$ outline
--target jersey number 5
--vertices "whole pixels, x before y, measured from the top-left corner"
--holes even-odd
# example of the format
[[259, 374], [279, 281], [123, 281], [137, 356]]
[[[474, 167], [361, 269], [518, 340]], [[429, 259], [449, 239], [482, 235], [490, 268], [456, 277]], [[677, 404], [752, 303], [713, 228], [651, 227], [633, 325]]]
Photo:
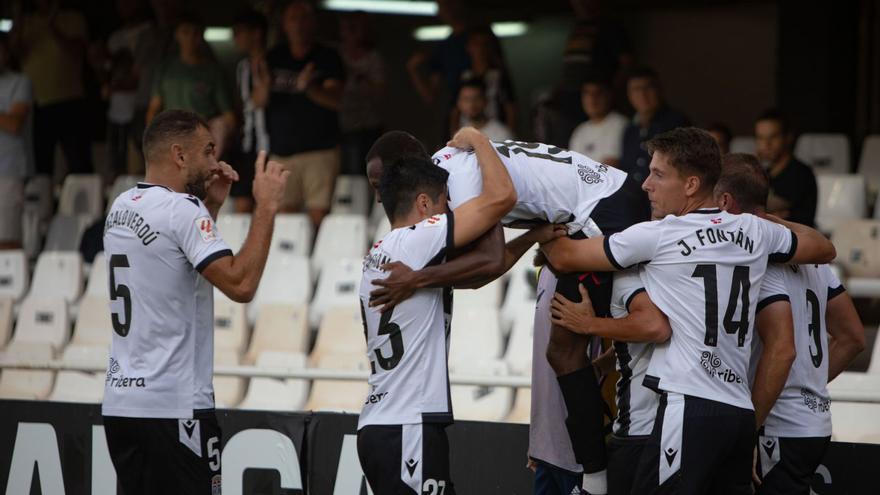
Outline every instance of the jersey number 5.
[[[723, 323], [726, 334], [738, 334], [737, 346], [743, 348], [749, 325], [749, 295], [750, 283], [748, 266], [734, 266], [729, 299]], [[693, 272], [692, 277], [704, 279], [705, 299], [705, 318], [706, 332], [704, 343], [708, 346], [716, 347], [718, 340], [718, 295], [717, 266], [712, 264], [698, 264]], [[741, 304], [740, 321], [733, 320], [739, 302]]]
[[120, 317], [119, 313], [112, 313], [111, 318], [114, 331], [119, 335], [123, 337], [127, 336], [129, 332], [131, 324], [131, 293], [129, 287], [123, 284], [116, 285], [116, 268], [129, 268], [129, 262], [126, 255], [115, 254], [111, 256], [109, 265], [110, 271], [109, 275], [110, 279], [110, 300], [115, 301], [119, 298], [123, 298], [123, 316], [124, 322], [120, 322]]

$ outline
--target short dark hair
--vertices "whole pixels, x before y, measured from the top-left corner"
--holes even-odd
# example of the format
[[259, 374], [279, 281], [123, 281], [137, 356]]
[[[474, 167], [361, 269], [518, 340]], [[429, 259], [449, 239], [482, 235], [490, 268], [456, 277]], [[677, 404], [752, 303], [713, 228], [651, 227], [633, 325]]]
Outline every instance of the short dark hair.
[[261, 13], [253, 9], [246, 9], [239, 12], [236, 16], [233, 22], [232, 26], [242, 26], [254, 30], [260, 30], [265, 38], [268, 31], [268, 22], [265, 16]]
[[660, 80], [658, 72], [653, 68], [646, 66], [636, 66], [626, 72], [626, 80], [628, 84], [632, 79], [641, 78], [650, 79], [655, 85], [659, 85]]
[[714, 192], [716, 196], [726, 192], [732, 196], [744, 212], [751, 213], [760, 207], [766, 207], [769, 194], [769, 177], [767, 172], [754, 155], [743, 153], [729, 153], [722, 158], [722, 172], [715, 186]]
[[186, 139], [200, 127], [210, 129], [209, 125], [205, 119], [193, 112], [176, 109], [170, 109], [162, 112], [155, 117], [145, 129], [142, 140], [142, 145], [145, 161], [148, 165], [159, 146], [165, 144], [172, 139]]
[[756, 122], [764, 120], [772, 120], [778, 122], [783, 133], [788, 134], [793, 131], [789, 120], [783, 112], [776, 108], [770, 108], [761, 113], [756, 120]]
[[593, 74], [585, 78], [580, 87], [582, 91], [586, 85], [594, 85], [599, 86], [607, 90], [611, 90], [612, 86], [612, 81], [607, 77], [603, 74], [597, 74]]
[[440, 195], [446, 191], [446, 183], [449, 175], [446, 170], [425, 159], [409, 157], [385, 165], [378, 188], [382, 201], [383, 208], [391, 221], [404, 216], [410, 212], [413, 202], [420, 193], [428, 194], [434, 201], [438, 201]]
[[430, 156], [421, 142], [416, 138], [407, 132], [398, 130], [386, 132], [376, 140], [368, 152], [365, 159], [368, 162], [377, 157], [381, 159], [383, 164], [389, 164], [404, 158], [417, 158], [430, 160]]
[[486, 85], [482, 78], [476, 77], [471, 77], [461, 81], [459, 90], [466, 88], [470, 88], [477, 89], [485, 96], [487, 90]]
[[658, 135], [650, 140], [646, 144], [648, 152], [652, 155], [656, 152], [662, 152], [668, 159], [670, 164], [683, 176], [698, 176], [701, 181], [701, 190], [711, 193], [721, 173], [721, 159], [719, 147], [714, 139], [707, 131], [694, 127], [680, 127]]

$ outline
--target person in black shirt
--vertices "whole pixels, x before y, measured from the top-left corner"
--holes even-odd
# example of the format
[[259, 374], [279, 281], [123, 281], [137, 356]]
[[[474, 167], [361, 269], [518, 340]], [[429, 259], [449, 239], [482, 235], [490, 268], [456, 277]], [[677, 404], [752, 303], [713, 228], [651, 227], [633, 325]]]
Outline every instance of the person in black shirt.
[[343, 63], [337, 51], [315, 42], [316, 19], [313, 6], [305, 0], [295, 0], [283, 9], [282, 25], [286, 40], [268, 52], [267, 59], [271, 78], [266, 115], [272, 159], [281, 162], [290, 172], [282, 210], [287, 212], [298, 211], [304, 206], [316, 228], [329, 210], [331, 197], [340, 165], [338, 111], [342, 95], [344, 75]]
[[794, 158], [793, 152], [794, 135], [785, 118], [777, 110], [768, 110], [757, 119], [755, 126], [755, 133], [758, 158], [764, 162], [770, 177], [770, 196], [768, 200], [767, 211], [787, 220], [813, 227], [817, 202], [817, 183], [813, 171], [809, 166]]

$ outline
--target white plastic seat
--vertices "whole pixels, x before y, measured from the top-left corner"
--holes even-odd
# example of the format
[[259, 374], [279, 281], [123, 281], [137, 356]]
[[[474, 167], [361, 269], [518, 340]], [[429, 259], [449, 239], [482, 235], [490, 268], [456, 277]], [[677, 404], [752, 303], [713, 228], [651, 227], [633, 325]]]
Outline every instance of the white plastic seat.
[[227, 350], [240, 355], [247, 346], [249, 336], [246, 313], [247, 309], [246, 305], [234, 302], [224, 297], [214, 299], [214, 345], [216, 350]]
[[326, 265], [319, 279], [315, 296], [310, 307], [309, 323], [312, 328], [318, 327], [323, 316], [330, 308], [341, 306], [359, 305], [359, 292], [363, 269], [363, 259], [351, 258], [343, 258]]
[[108, 213], [114, 201], [119, 195], [128, 190], [136, 187], [137, 183], [143, 181], [143, 176], [135, 175], [121, 175], [116, 178], [111, 187], [108, 194], [107, 211]]
[[[247, 379], [243, 377], [214, 375], [213, 380], [213, 385], [215, 400], [215, 406], [218, 408], [230, 408], [234, 407], [241, 402], [245, 394], [245, 390], [247, 386]], [[238, 366], [240, 362], [239, 356], [235, 351], [227, 349], [220, 349], [215, 347], [214, 362], [215, 366], [221, 365], [228, 366]]]
[[369, 391], [369, 387], [366, 376], [369, 371], [369, 365], [364, 353], [358, 354], [344, 354], [326, 355], [321, 358], [316, 367], [322, 369], [349, 371], [361, 371], [365, 373], [364, 380], [313, 380], [310, 396], [304, 408], [311, 411], [328, 411], [358, 413], [360, 412]]
[[850, 221], [842, 222], [834, 229], [832, 237], [837, 253], [835, 263], [843, 267], [847, 275], [851, 277], [880, 278], [880, 220], [852, 220]]
[[846, 280], [846, 284], [847, 290], [852, 297], [876, 298], [880, 298], [880, 278], [868, 278], [852, 277]]
[[371, 193], [369, 184], [366, 177], [358, 175], [339, 175], [336, 180], [334, 192], [331, 207], [331, 212], [337, 214], [357, 214], [365, 216], [369, 213], [371, 201]]
[[505, 360], [512, 374], [524, 376], [529, 376], [531, 371], [533, 348], [534, 308], [527, 306], [523, 306], [517, 311], [505, 356]]
[[28, 180], [25, 185], [24, 191], [25, 201], [25, 208], [32, 209], [37, 212], [38, 218], [43, 221], [47, 220], [53, 215], [53, 205], [52, 178], [48, 175], [36, 175]]
[[24, 250], [4, 250], [0, 252], [0, 297], [6, 297], [18, 301], [26, 294], [29, 284], [29, 276], [27, 259]]
[[734, 136], [730, 142], [730, 153], [745, 153], [755, 155], [757, 147], [754, 136]]
[[102, 402], [105, 385], [105, 374], [66, 370], [62, 370], [57, 373], [53, 390], [46, 400], [57, 402], [68, 402], [92, 404], [98, 404]]
[[61, 360], [64, 364], [71, 365], [98, 367], [107, 367], [109, 359], [109, 346], [94, 345], [71, 343], [64, 350], [61, 356]]
[[50, 223], [44, 248], [44, 251], [53, 251], [78, 252], [83, 234], [88, 227], [94, 223], [95, 216], [87, 215], [83, 215], [71, 216], [58, 214], [53, 217]]
[[65, 177], [59, 201], [58, 213], [62, 215], [87, 215], [94, 218], [100, 216], [103, 212], [103, 204], [104, 200], [100, 174], [70, 174]]
[[449, 357], [450, 363], [459, 363], [482, 359], [493, 359], [501, 357], [502, 347], [502, 337], [499, 324], [498, 310], [490, 308], [463, 308], [459, 310], [454, 309], [452, 318]]
[[[870, 193], [876, 197], [878, 192], [880, 192], [880, 134], [876, 134], [865, 137], [861, 150], [861, 155], [858, 168], [858, 173], [866, 179], [868, 187]], [[878, 202], [878, 211], [880, 211], [880, 202]]]
[[7, 297], [0, 297], [0, 350], [4, 347], [9, 340], [12, 333], [13, 323], [13, 311], [14, 301]]
[[355, 355], [366, 356], [366, 343], [364, 339], [363, 325], [359, 306], [336, 307], [327, 311], [320, 325], [314, 347], [309, 359], [312, 366], [318, 365], [325, 356], [332, 355]]
[[508, 416], [507, 415], [506, 421], [510, 423], [526, 424], [530, 424], [531, 400], [531, 388], [520, 388], [516, 391], [513, 408]]
[[846, 174], [850, 172], [850, 157], [849, 138], [844, 134], [805, 133], [798, 137], [793, 154], [799, 159], [812, 166], [816, 174], [834, 173], [839, 174]]
[[90, 346], [109, 347], [112, 337], [113, 329], [109, 303], [107, 298], [86, 294], [79, 303], [79, 308], [73, 334], [71, 338], [71, 344]]
[[107, 262], [103, 251], [97, 254], [92, 262], [86, 288], [86, 295], [99, 297], [109, 301], [109, 280]]
[[245, 240], [250, 226], [251, 218], [249, 214], [232, 213], [230, 214], [219, 214], [216, 224], [220, 236], [235, 253], [239, 251]]
[[40, 218], [40, 213], [36, 206], [26, 202], [23, 207], [21, 216], [22, 228], [22, 247], [28, 259], [35, 259], [38, 255], [41, 249], [42, 237], [46, 229], [46, 221]]
[[78, 252], [43, 252], [38, 259], [34, 273], [29, 294], [42, 297], [47, 296], [59, 296], [72, 303], [80, 296], [83, 286], [83, 279], [82, 258]]
[[269, 257], [254, 299], [248, 306], [248, 323], [253, 325], [261, 308], [268, 304], [304, 304], [310, 301], [312, 293], [312, 281], [309, 275], [310, 271], [310, 264], [308, 258], [295, 255], [278, 254]]
[[325, 217], [320, 226], [311, 259], [312, 265], [312, 276], [315, 280], [325, 266], [342, 258], [360, 258], [364, 256], [367, 247], [366, 218], [360, 215], [344, 214], [330, 214]]
[[816, 215], [816, 224], [819, 229], [826, 232], [833, 230], [836, 225], [845, 220], [854, 219], [860, 219], [865, 217], [866, 201], [866, 190], [864, 177], [853, 174], [825, 174], [817, 177], [818, 197]]
[[456, 289], [454, 295], [455, 309], [461, 309], [474, 307], [479, 308], [493, 308], [500, 309], [503, 289], [501, 279], [497, 279], [477, 289]]
[[68, 342], [70, 330], [66, 303], [61, 297], [47, 297], [29, 296], [22, 301], [12, 342], [48, 344], [56, 353]]
[[288, 305], [276, 304], [268, 304], [262, 307], [257, 318], [249, 348], [244, 358], [245, 363], [254, 363], [258, 355], [265, 351], [280, 351], [294, 353], [307, 353], [309, 335], [307, 323], [308, 308], [306, 304], [292, 304]]
[[[0, 398], [7, 399], [42, 400], [46, 398], [51, 391], [55, 373], [50, 370], [40, 370], [9, 368], [4, 368], [0, 374]], [[26, 363], [36, 363], [50, 361], [53, 357], [53, 349], [48, 343], [29, 345], [18, 345], [10, 344], [9, 348], [0, 354], [0, 358], [3, 362]]]
[[[299, 379], [252, 378], [245, 399], [239, 404], [238, 409], [293, 411], [302, 410], [308, 396], [309, 388], [308, 381]], [[301, 353], [295, 353], [271, 351], [264, 351], [258, 356], [256, 365], [269, 368], [276, 367], [299, 368], [305, 368], [305, 356]]]
[[269, 257], [279, 254], [296, 255], [306, 257], [310, 254], [313, 234], [312, 223], [306, 214], [280, 214], [276, 216], [275, 225]]
[[[510, 411], [514, 393], [510, 387], [494, 387], [463, 385], [451, 385], [451, 396], [455, 418], [461, 420], [484, 421], [503, 421]], [[451, 366], [451, 372], [459, 375], [496, 376], [507, 376], [507, 367], [503, 361], [493, 360], [474, 360], [467, 363], [460, 362]]]
[[832, 419], [832, 440], [839, 442], [870, 443], [880, 443], [880, 423], [876, 420], [880, 414], [880, 403], [862, 403], [833, 401], [831, 405]]

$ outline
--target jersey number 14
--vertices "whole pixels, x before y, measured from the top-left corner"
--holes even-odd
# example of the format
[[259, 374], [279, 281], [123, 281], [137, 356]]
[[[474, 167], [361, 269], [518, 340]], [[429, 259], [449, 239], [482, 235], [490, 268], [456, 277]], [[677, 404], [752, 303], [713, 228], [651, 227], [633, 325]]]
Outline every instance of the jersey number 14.
[[[749, 327], [749, 297], [750, 283], [748, 266], [734, 266], [728, 303], [723, 322], [724, 329], [727, 334], [738, 334], [737, 346], [743, 348]], [[713, 264], [698, 264], [691, 277], [703, 278], [705, 294], [705, 320], [706, 332], [704, 341], [705, 345], [715, 347], [718, 343], [718, 293], [717, 266]], [[734, 320], [736, 310], [740, 306], [739, 320]]]

